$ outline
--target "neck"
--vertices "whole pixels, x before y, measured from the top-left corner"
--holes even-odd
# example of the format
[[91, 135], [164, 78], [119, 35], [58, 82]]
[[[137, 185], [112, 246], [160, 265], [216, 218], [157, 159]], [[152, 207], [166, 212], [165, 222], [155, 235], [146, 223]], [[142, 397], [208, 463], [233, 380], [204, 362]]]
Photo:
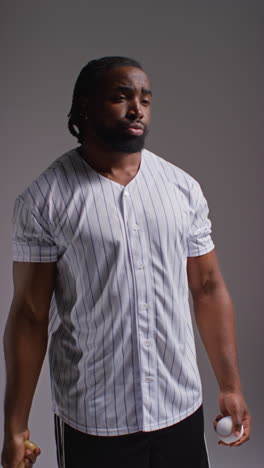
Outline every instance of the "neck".
[[90, 165], [99, 172], [106, 173], [110, 174], [116, 171], [127, 172], [133, 171], [137, 171], [140, 165], [141, 159], [141, 152], [131, 153], [119, 153], [115, 151], [110, 151], [96, 145], [91, 142], [84, 142], [78, 149], [81, 155], [87, 162]]

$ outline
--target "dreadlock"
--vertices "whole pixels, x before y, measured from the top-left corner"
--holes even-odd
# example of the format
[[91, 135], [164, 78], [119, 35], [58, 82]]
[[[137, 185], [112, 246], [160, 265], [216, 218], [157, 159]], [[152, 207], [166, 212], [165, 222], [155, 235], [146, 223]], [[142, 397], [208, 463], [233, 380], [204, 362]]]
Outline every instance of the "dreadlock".
[[93, 60], [83, 67], [78, 77], [74, 87], [72, 105], [68, 117], [68, 128], [71, 134], [78, 139], [78, 143], [83, 143], [83, 135], [82, 131], [83, 123], [83, 118], [81, 104], [81, 98], [86, 97], [94, 93], [98, 84], [99, 80], [103, 77], [104, 73], [116, 67], [125, 66], [129, 66], [141, 69], [142, 71], [142, 66], [136, 61], [127, 57], [115, 56], [111, 56]]

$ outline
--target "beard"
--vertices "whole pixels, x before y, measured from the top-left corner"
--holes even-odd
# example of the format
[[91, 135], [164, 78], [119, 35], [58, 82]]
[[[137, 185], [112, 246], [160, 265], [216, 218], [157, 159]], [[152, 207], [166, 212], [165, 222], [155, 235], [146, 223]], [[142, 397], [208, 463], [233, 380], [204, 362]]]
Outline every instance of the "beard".
[[138, 136], [128, 135], [109, 135], [109, 137], [108, 138], [104, 138], [104, 142], [110, 149], [115, 151], [129, 154], [138, 152], [140, 151], [144, 148], [146, 133], [144, 132], [143, 134]]
[[109, 150], [128, 154], [135, 153], [141, 151], [144, 147], [146, 137], [148, 133], [148, 129], [146, 127], [142, 135], [129, 135], [124, 133], [123, 128], [110, 128], [98, 123], [94, 121], [93, 124], [93, 128], [97, 137]]

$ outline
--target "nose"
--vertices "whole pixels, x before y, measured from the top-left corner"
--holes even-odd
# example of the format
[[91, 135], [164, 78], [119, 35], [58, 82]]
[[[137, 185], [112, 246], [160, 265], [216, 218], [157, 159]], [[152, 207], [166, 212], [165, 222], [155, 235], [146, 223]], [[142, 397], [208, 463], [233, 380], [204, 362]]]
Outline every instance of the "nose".
[[134, 118], [142, 119], [143, 115], [143, 113], [140, 101], [139, 99], [134, 99], [131, 103], [128, 110], [128, 117], [131, 119], [136, 119]]

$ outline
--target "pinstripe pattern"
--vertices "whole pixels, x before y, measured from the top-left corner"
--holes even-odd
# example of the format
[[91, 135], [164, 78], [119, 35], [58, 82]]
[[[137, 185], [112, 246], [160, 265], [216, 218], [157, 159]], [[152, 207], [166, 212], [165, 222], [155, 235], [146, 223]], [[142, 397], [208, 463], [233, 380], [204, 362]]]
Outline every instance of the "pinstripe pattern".
[[74, 148], [57, 159], [16, 198], [13, 215], [13, 261], [57, 262], [57, 282], [50, 309], [50, 344], [49, 348], [53, 409], [63, 420], [76, 429], [95, 435], [122, 435], [140, 430], [149, 431], [172, 425], [193, 413], [202, 402], [200, 375], [198, 371], [189, 305], [186, 266], [187, 257], [205, 254], [215, 248], [211, 239], [211, 224], [208, 218], [208, 207], [199, 184], [189, 175], [174, 165], [147, 150], [143, 150], [140, 168], [135, 178], [125, 187], [99, 174], [82, 159]]

